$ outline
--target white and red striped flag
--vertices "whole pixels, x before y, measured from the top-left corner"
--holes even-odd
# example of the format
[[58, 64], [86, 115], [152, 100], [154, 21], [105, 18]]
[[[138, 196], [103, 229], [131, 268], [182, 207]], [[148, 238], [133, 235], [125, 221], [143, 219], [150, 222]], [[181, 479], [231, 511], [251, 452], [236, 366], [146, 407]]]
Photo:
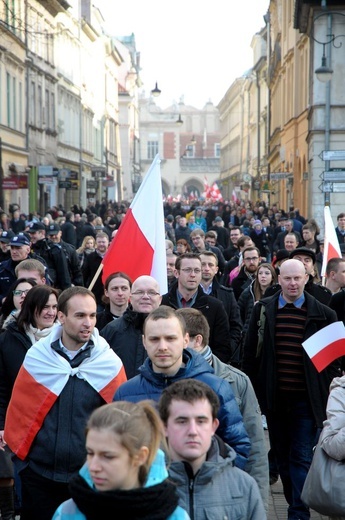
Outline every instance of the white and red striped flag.
[[151, 275], [159, 283], [161, 294], [165, 294], [167, 290], [165, 235], [161, 175], [159, 155], [157, 154], [126, 214], [103, 260], [103, 273], [102, 277], [103, 283], [109, 275], [117, 271], [123, 271], [133, 280], [142, 275]]
[[204, 176], [204, 190], [203, 194], [202, 194], [205, 199], [207, 199], [211, 197], [211, 188], [209, 184], [206, 176]]
[[342, 256], [338, 240], [335, 229], [330, 212], [329, 206], [324, 206], [324, 226], [325, 230], [324, 243], [324, 249], [322, 266], [321, 271], [321, 276], [324, 277], [326, 273], [326, 267], [329, 260], [333, 258], [341, 258]]
[[217, 183], [215, 182], [214, 182], [211, 189], [211, 198], [215, 199], [220, 201], [224, 199], [223, 198], [220, 190]]
[[345, 355], [345, 328], [342, 321], [337, 321], [323, 328], [314, 334], [304, 342], [303, 341], [302, 345], [316, 368], [318, 372], [320, 372], [336, 359]]

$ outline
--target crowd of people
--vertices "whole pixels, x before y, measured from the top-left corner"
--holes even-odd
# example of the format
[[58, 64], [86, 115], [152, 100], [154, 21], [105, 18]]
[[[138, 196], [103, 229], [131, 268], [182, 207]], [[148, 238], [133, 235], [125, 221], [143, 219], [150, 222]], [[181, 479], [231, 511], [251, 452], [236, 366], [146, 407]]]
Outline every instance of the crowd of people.
[[[331, 446], [331, 437], [345, 434], [344, 418], [330, 422], [330, 414], [339, 413], [328, 405], [330, 388], [343, 388], [344, 358], [337, 358], [319, 373], [301, 345], [314, 334], [337, 321], [345, 322], [345, 213], [338, 214], [335, 229], [343, 257], [330, 259], [321, 278], [324, 245], [319, 224], [312, 218], [303, 217], [295, 207], [286, 212], [277, 205], [268, 208], [263, 202], [200, 203], [164, 203], [167, 291], [164, 295], [156, 279], [146, 273], [133, 280], [125, 271], [111, 273], [103, 283], [99, 268], [130, 205], [105, 202], [84, 208], [50, 208], [46, 215], [23, 215], [17, 205], [11, 205], [9, 214], [0, 211], [0, 519], [39, 520], [100, 519], [112, 508], [123, 518], [165, 520], [221, 518], [263, 520], [268, 516], [269, 489], [281, 478], [289, 520], [308, 520], [311, 512], [300, 496], [312, 461], [313, 450], [327, 417], [329, 433], [324, 445]], [[267, 451], [265, 429], [268, 433], [270, 447]]]

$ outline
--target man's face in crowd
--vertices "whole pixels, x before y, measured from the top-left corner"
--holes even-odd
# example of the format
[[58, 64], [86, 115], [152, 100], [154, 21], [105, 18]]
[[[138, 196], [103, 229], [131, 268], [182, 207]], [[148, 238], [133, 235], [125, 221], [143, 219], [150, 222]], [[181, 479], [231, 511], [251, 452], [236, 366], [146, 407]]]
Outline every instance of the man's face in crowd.
[[39, 241], [44, 239], [45, 237], [45, 231], [41, 230], [37, 230], [29, 233], [30, 235], [31, 242], [32, 244], [36, 244]]
[[96, 249], [102, 254], [103, 254], [107, 251], [109, 243], [109, 242], [108, 238], [104, 237], [96, 237]]
[[280, 273], [278, 277], [278, 281], [281, 286], [282, 290], [283, 297], [286, 301], [290, 303], [296, 301], [302, 294], [304, 290], [305, 285], [308, 279], [308, 276], [305, 272], [305, 268], [302, 262], [298, 260], [294, 259], [289, 259], [282, 264], [280, 268]]
[[16, 246], [11, 245], [10, 247], [11, 257], [13, 261], [18, 262], [23, 260], [27, 258], [30, 252], [30, 246], [26, 245]]
[[302, 262], [305, 268], [305, 271], [308, 275], [313, 274], [314, 270], [314, 266], [312, 258], [310, 256], [303, 254], [297, 254], [299, 255], [294, 255], [294, 259], [299, 260]]
[[181, 266], [179, 271], [175, 269], [175, 275], [178, 280], [178, 286], [185, 290], [190, 291], [196, 291], [201, 281], [201, 261], [197, 258], [184, 258], [181, 262]]
[[230, 230], [230, 239], [233, 245], [236, 245], [239, 238], [240, 238], [241, 234], [240, 230]]
[[159, 307], [161, 300], [159, 285], [153, 277], [144, 275], [136, 279], [132, 285], [131, 296], [131, 303], [134, 311], [142, 313], [149, 313]]
[[291, 252], [292, 251], [297, 248], [298, 245], [297, 240], [295, 235], [289, 234], [285, 236], [284, 241], [284, 246], [286, 250]]
[[256, 272], [259, 265], [260, 258], [258, 252], [255, 250], [248, 250], [250, 251], [245, 251], [243, 254], [243, 262], [247, 271], [252, 274]]
[[167, 273], [167, 277], [169, 278], [173, 278], [174, 276], [175, 267], [176, 259], [176, 255], [173, 255], [169, 256], [168, 254], [166, 261]]
[[188, 334], [183, 334], [180, 322], [176, 317], [165, 319], [160, 319], [156, 320], [148, 319], [145, 325], [145, 332], [143, 336], [143, 343], [151, 361], [154, 372], [161, 373], [168, 375], [174, 375], [180, 369], [182, 362], [183, 350], [187, 347], [189, 340]]
[[202, 235], [199, 234], [192, 236], [192, 241], [194, 245], [197, 249], [204, 249], [205, 245], [204, 240], [201, 236]]
[[201, 254], [200, 257], [201, 261], [202, 277], [202, 281], [208, 282], [213, 280], [214, 277], [218, 271], [218, 267], [216, 259], [213, 256], [209, 255], [205, 255]]
[[111, 280], [108, 285], [108, 289], [104, 289], [105, 296], [109, 298], [110, 302], [116, 306], [121, 307], [127, 303], [128, 303], [130, 296], [130, 285], [128, 280], [122, 277], [118, 277]]
[[337, 222], [338, 226], [339, 229], [344, 230], [345, 230], [345, 216], [343, 217], [338, 218]]

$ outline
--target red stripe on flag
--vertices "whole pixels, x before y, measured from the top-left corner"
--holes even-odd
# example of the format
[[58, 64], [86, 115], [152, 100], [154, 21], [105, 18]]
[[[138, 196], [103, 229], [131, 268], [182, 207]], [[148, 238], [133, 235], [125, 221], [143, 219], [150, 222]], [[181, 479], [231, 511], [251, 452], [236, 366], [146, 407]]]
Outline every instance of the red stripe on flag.
[[[19, 372], [14, 386], [5, 421], [5, 438], [7, 443], [10, 448], [20, 459], [24, 460], [28, 453], [32, 443], [41, 427], [46, 415], [53, 405], [58, 396], [52, 392], [46, 387], [36, 381], [26, 369], [22, 366]], [[15, 405], [10, 405], [14, 395], [15, 397]]]
[[116, 376], [99, 392], [102, 397], [105, 401], [107, 403], [113, 402], [112, 401], [114, 396], [117, 390], [121, 384], [127, 381], [127, 379], [125, 371], [123, 365], [120, 370]]
[[343, 338], [329, 344], [312, 357], [311, 359], [318, 372], [321, 372], [325, 368], [332, 362], [337, 359], [345, 355], [345, 339]]
[[[140, 225], [134, 218], [131, 207], [126, 212], [125, 217], [120, 226], [119, 229], [109, 247], [108, 251], [103, 260], [103, 268], [102, 279], [103, 283], [110, 274], [119, 271], [125, 272], [133, 281], [141, 275], [150, 275], [151, 273], [154, 251], [150, 244], [140, 229]], [[155, 226], [154, 221], [151, 226]]]
[[332, 244], [333, 243], [329, 242], [328, 247], [328, 252], [327, 257], [329, 262], [330, 259], [336, 258], [340, 257], [339, 256], [338, 252]]

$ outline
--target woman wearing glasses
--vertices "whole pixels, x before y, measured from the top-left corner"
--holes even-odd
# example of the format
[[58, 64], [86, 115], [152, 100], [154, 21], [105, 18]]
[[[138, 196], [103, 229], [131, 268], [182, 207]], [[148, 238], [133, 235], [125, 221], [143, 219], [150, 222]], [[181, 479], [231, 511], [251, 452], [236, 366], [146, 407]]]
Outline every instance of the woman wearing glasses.
[[[2, 441], [6, 414], [15, 380], [26, 353], [31, 346], [41, 338], [47, 336], [56, 324], [58, 291], [50, 286], [42, 285], [31, 286], [26, 282], [21, 282], [12, 291], [13, 300], [20, 308], [18, 313], [13, 320], [9, 321], [5, 329], [0, 336], [0, 437]], [[11, 520], [14, 516], [14, 479], [12, 463], [7, 452], [0, 451], [7, 464], [0, 459], [0, 507], [2, 519]]]
[[2, 312], [0, 318], [0, 333], [6, 329], [9, 322], [14, 320], [20, 311], [25, 298], [29, 290], [37, 284], [35, 280], [31, 278], [17, 278], [10, 288], [7, 296], [2, 306], [1, 310]]

